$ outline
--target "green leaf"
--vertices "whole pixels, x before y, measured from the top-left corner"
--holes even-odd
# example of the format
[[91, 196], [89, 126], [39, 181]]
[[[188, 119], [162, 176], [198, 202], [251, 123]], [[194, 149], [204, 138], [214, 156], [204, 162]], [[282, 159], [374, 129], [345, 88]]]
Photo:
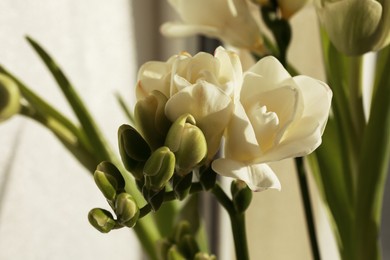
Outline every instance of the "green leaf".
[[[360, 244], [356, 247], [360, 249], [359, 259], [368, 259], [367, 256], [379, 256], [378, 241], [383, 196], [385, 183], [388, 173], [388, 169], [390, 161], [390, 104], [389, 100], [390, 94], [390, 74], [386, 71], [379, 70], [377, 76], [378, 80], [376, 81], [375, 92], [372, 101], [371, 111], [366, 131], [364, 135], [359, 166], [359, 179], [357, 193], [358, 194], [357, 201], [358, 202], [356, 212], [357, 219], [356, 224], [357, 228], [357, 238]], [[383, 51], [387, 56], [385, 64], [385, 68], [390, 68], [390, 53], [387, 49]]]
[[49, 70], [71, 106], [77, 117], [88, 139], [91, 146], [92, 146], [100, 160], [106, 160], [111, 158], [111, 155], [107, 148], [106, 142], [99, 131], [93, 119], [76, 92], [73, 87], [60, 68], [56, 63], [42, 47], [35, 41], [31, 38], [27, 37], [28, 41], [33, 48], [41, 58]]

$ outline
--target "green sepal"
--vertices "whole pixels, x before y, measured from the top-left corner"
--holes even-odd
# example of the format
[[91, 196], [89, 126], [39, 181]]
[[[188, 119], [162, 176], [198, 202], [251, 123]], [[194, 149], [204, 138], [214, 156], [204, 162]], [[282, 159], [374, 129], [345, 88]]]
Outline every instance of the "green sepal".
[[215, 185], [217, 177], [217, 175], [215, 171], [213, 171], [211, 167], [203, 168], [202, 166], [200, 169], [199, 180], [204, 190], [208, 190], [212, 189]]
[[173, 180], [173, 189], [175, 193], [176, 198], [180, 200], [182, 200], [188, 195], [190, 188], [192, 184], [192, 178], [193, 174], [192, 172], [184, 176], [176, 175], [174, 175]]
[[142, 192], [143, 192], [143, 195], [146, 200], [150, 205], [151, 206], [153, 211], [157, 211], [161, 206], [164, 201], [165, 189], [159, 190], [161, 191], [155, 191], [147, 189], [144, 185]]

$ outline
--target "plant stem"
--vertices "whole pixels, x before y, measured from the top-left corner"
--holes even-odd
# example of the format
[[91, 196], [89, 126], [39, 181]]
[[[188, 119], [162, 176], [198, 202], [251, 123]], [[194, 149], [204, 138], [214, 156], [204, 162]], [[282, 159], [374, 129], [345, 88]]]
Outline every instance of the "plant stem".
[[236, 259], [245, 260], [249, 260], [249, 254], [246, 233], [245, 216], [245, 212], [238, 212], [236, 211], [232, 201], [217, 183], [211, 191], [220, 203], [225, 209], [228, 213], [231, 223], [232, 229], [235, 248]]
[[314, 220], [313, 212], [311, 204], [311, 198], [309, 190], [306, 172], [303, 162], [303, 157], [299, 157], [295, 159], [295, 163], [297, 171], [302, 200], [304, 208], [306, 220], [306, 223], [309, 235], [312, 254], [314, 260], [318, 260], [322, 258], [320, 258], [320, 252], [317, 240], [315, 225]]

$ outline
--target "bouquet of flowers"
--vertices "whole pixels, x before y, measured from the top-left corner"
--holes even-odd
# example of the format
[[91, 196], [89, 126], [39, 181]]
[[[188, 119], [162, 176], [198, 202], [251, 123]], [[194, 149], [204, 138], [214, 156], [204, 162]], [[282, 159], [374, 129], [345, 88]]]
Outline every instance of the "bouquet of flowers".
[[[321, 36], [327, 83], [307, 76], [300, 75], [287, 58], [288, 49], [292, 34], [289, 19], [305, 5], [307, 0], [286, 1], [282, 0], [168, 0], [182, 19], [178, 22], [169, 22], [162, 25], [161, 30], [164, 35], [180, 37], [199, 34], [220, 40], [223, 46], [217, 47], [214, 54], [200, 52], [194, 55], [184, 52], [171, 56], [167, 61], [149, 61], [140, 67], [134, 89], [137, 102], [132, 111], [119, 96], [118, 100], [129, 119], [128, 123], [118, 126], [118, 143], [120, 159], [104, 139], [88, 110], [61, 69], [49, 54], [31, 37], [26, 38], [53, 76], [77, 116], [78, 123], [73, 122], [35, 93], [4, 67], [0, 66], [0, 121], [19, 114], [35, 120], [49, 129], [93, 176], [95, 182], [108, 203], [107, 208], [94, 208], [89, 212], [88, 219], [92, 226], [104, 233], [121, 228], [132, 228], [150, 259], [216, 259], [215, 252], [208, 252], [204, 239], [198, 235], [202, 230], [196, 208], [196, 194], [209, 191], [227, 212], [230, 218], [237, 259], [249, 259], [246, 237], [245, 212], [250, 205], [253, 192], [281, 188], [281, 183], [268, 163], [294, 157], [300, 181], [314, 260], [320, 258], [306, 178], [309, 173], [313, 175], [326, 205], [342, 259], [381, 259], [379, 232], [383, 193], [390, 159], [390, 74], [385, 72], [390, 66], [390, 47], [386, 47], [390, 41], [390, 0], [366, 0], [314, 1], [322, 31]], [[376, 51], [375, 73], [369, 113], [364, 115], [362, 89], [364, 53]], [[227, 177], [232, 181], [229, 192], [221, 187], [220, 180]], [[251, 56], [251, 65], [244, 64], [243, 53]], [[264, 31], [271, 33], [270, 37], [265, 36]]]

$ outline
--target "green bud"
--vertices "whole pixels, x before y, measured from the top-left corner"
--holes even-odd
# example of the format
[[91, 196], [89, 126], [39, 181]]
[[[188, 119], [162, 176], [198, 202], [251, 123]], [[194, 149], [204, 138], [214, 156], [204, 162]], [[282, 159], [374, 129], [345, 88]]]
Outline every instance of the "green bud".
[[189, 173], [192, 169], [200, 164], [205, 158], [207, 154], [207, 145], [205, 137], [202, 131], [195, 125], [196, 123], [194, 117], [189, 114], [185, 114], [177, 119], [171, 127], [168, 132], [165, 144], [167, 146], [173, 151], [176, 157], [176, 170], [179, 175], [184, 175]]
[[185, 235], [191, 234], [191, 227], [189, 222], [185, 220], [183, 220], [178, 223], [174, 230], [173, 240], [177, 243], [179, 243]]
[[163, 257], [162, 258], [162, 259], [166, 259], [168, 254], [169, 249], [171, 248], [173, 244], [172, 243], [168, 238], [164, 238], [160, 240], [157, 243], [158, 254]]
[[145, 98], [141, 99], [137, 102], [134, 110], [134, 114], [135, 120], [137, 127], [141, 132], [143, 136], [153, 150], [156, 149], [164, 144], [165, 137], [171, 123], [167, 118], [165, 114], [165, 105], [167, 101], [167, 97], [159, 91], [154, 90]]
[[175, 165], [175, 156], [169, 149], [169, 148], [164, 146], [154, 151], [150, 157], [145, 164], [143, 172], [145, 176], [145, 185], [147, 189], [151, 189], [155, 191], [158, 191], [164, 188], [167, 182], [170, 180], [174, 173]]
[[390, 43], [390, 8], [388, 0], [379, 0], [375, 1], [369, 0], [345, 0], [341, 1], [327, 0], [315, 1], [318, 16], [321, 23], [325, 30], [328, 34], [331, 41], [337, 50], [347, 55], [360, 55], [370, 51], [378, 51]]
[[176, 245], [174, 245], [168, 250], [167, 259], [168, 260], [186, 260], [186, 258], [181, 254]]
[[0, 74], [0, 122], [6, 120], [19, 112], [20, 108], [20, 94], [19, 89], [16, 83], [9, 77], [3, 74]]
[[143, 175], [142, 171], [144, 162], [149, 158], [151, 152], [149, 146], [140, 134], [134, 128], [129, 125], [125, 125], [120, 126], [118, 130], [118, 136], [119, 150], [122, 161], [126, 169], [132, 173], [137, 180], [143, 179]]
[[206, 253], [200, 252], [199, 252], [195, 255], [194, 260], [217, 260], [216, 256], [214, 255], [210, 255]]
[[186, 256], [187, 259], [193, 259], [196, 253], [200, 250], [194, 237], [192, 234], [187, 234], [185, 235], [184, 235], [178, 243], [179, 243], [178, 246], [183, 255]]
[[113, 229], [115, 227], [116, 223], [112, 215], [109, 211], [103, 209], [97, 208], [91, 209], [88, 215], [88, 219], [91, 225], [97, 229], [99, 231], [103, 233], [107, 233]]
[[115, 200], [116, 194], [124, 190], [125, 185], [125, 181], [118, 169], [110, 162], [105, 161], [100, 163], [97, 167], [96, 171], [94, 173], [94, 179], [96, 184], [106, 198], [111, 201]]
[[234, 208], [235, 206], [236, 211], [241, 212], [245, 212], [245, 211], [249, 206], [251, 202], [252, 198], [252, 192], [245, 182], [244, 182], [240, 180], [233, 180], [231, 184], [231, 192], [233, 200]]
[[128, 227], [133, 227], [136, 223], [139, 217], [140, 212], [138, 207], [134, 199], [130, 194], [123, 192], [118, 195], [116, 199], [115, 206], [115, 212], [117, 216], [118, 220], [117, 221], [121, 224]]

